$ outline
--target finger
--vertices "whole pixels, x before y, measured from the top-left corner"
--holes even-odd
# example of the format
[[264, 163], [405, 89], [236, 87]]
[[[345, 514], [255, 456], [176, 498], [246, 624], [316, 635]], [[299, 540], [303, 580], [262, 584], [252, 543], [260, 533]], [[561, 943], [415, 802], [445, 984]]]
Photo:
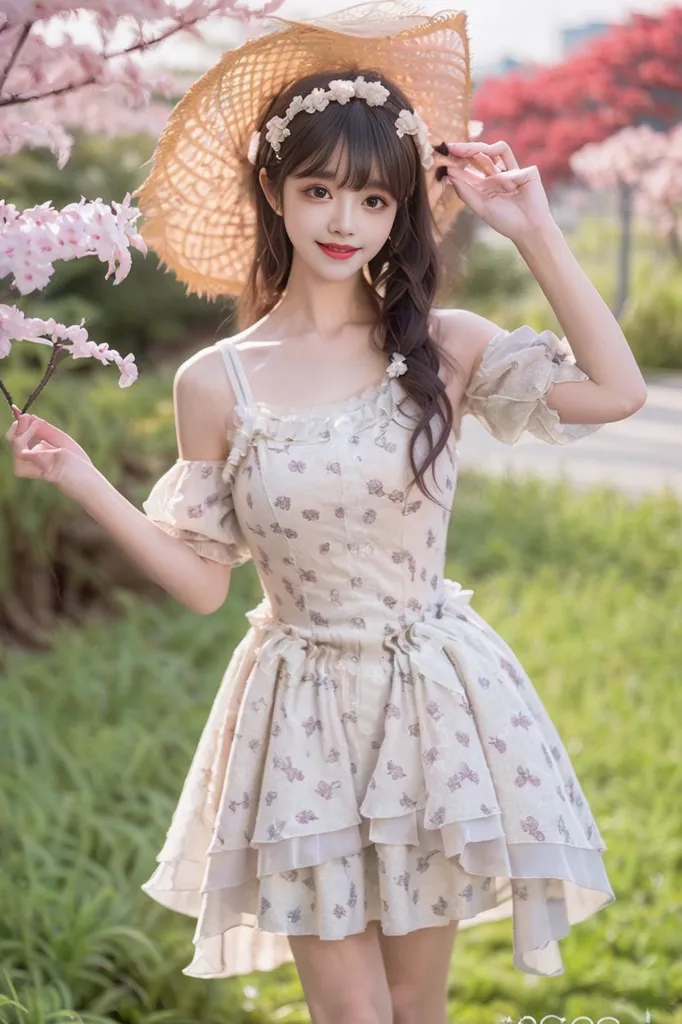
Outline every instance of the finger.
[[496, 174], [500, 169], [497, 163], [486, 154], [482, 153], [480, 154], [476, 154], [471, 158], [473, 163], [480, 167], [486, 175]]
[[23, 454], [23, 458], [16, 468], [17, 475], [40, 479], [52, 483], [57, 483], [62, 476], [65, 454], [62, 449], [56, 449], [40, 451], [31, 448]]
[[468, 160], [447, 168], [448, 173], [462, 176], [473, 183], [486, 181], [489, 177], [489, 174]]
[[71, 437], [67, 433], [50, 423], [35, 416], [34, 418], [38, 425], [39, 434], [40, 438], [45, 440], [56, 447], [73, 447], [75, 443]]
[[457, 196], [475, 212], [480, 208], [481, 202], [480, 192], [473, 186], [459, 179], [448, 179]]
[[27, 449], [31, 452], [38, 452], [53, 451], [57, 450], [56, 448], [45, 441], [40, 441], [30, 449]]
[[34, 421], [35, 417], [29, 414], [24, 414], [20, 413], [16, 418], [13, 425], [16, 429], [16, 433], [15, 438], [25, 431]]
[[495, 184], [500, 184], [507, 191], [515, 191], [532, 180], [533, 174], [532, 168], [524, 168], [500, 173], [495, 180]]
[[43, 468], [47, 468], [58, 453], [62, 450], [51, 448], [44, 449], [39, 446], [35, 446], [31, 448], [25, 448], [20, 451], [17, 456], [20, 460]]
[[474, 153], [481, 152], [488, 154], [492, 158], [499, 158], [502, 164], [502, 169], [509, 170], [519, 169], [519, 165], [508, 143], [504, 141], [500, 141], [493, 144], [482, 143], [478, 142], [456, 143], [454, 146], [457, 155], [470, 155]]
[[33, 422], [28, 428], [22, 432], [17, 434], [14, 439], [14, 447], [20, 451], [32, 450], [37, 449], [42, 442], [38, 436], [39, 424]]
[[20, 428], [24, 426], [24, 421], [29, 425], [34, 426], [34, 432], [40, 439], [48, 441], [52, 445], [56, 447], [68, 447], [73, 448], [75, 443], [66, 433], [47, 421], [37, 416], [30, 414], [22, 414], [22, 419], [18, 421]]
[[[517, 190], [532, 179], [533, 175], [533, 168], [524, 168], [522, 169], [507, 171], [501, 171], [492, 176], [487, 177], [483, 180], [479, 179], [479, 185], [482, 190], [491, 194], [501, 191], [512, 192]], [[474, 180], [463, 171], [453, 173], [466, 177], [464, 178], [474, 185]]]
[[446, 180], [455, 180], [464, 182], [474, 188], [479, 188], [486, 184], [492, 180], [489, 176], [478, 170], [470, 166], [454, 167], [449, 168]]
[[488, 178], [478, 189], [479, 194], [488, 198], [491, 198], [502, 194], [511, 196], [517, 194], [519, 190], [519, 184], [515, 182], [507, 180], [502, 180], [500, 175], [495, 178]]
[[510, 171], [519, 169], [519, 165], [509, 144], [504, 141], [500, 141], [491, 145], [488, 152], [491, 157], [497, 157], [502, 163], [502, 169]]
[[504, 169], [497, 164], [488, 154], [480, 152], [467, 152], [463, 150], [462, 152], [456, 152], [452, 153], [448, 161], [444, 161], [443, 167], [449, 165], [462, 168], [468, 166], [475, 169], [483, 175], [488, 176]]
[[30, 458], [42, 455], [48, 452], [55, 452], [57, 449], [47, 446], [48, 447], [43, 447], [44, 442], [40, 442], [39, 444], [29, 448], [28, 447], [21, 450], [20, 454], [23, 458], [27, 456]]
[[26, 428], [18, 430], [14, 436], [13, 443], [15, 450], [21, 450], [29, 447], [29, 441], [35, 436], [37, 428], [37, 424], [33, 423]]
[[[486, 153], [481, 152], [464, 155], [451, 154], [451, 158], [461, 164], [470, 161], [478, 166], [487, 174], [496, 173], [498, 167], [494, 160]], [[458, 144], [452, 143], [449, 148]]]
[[486, 179], [499, 171], [488, 158], [486, 163], [472, 158], [465, 158], [442, 165], [448, 172], [453, 171], [468, 172], [474, 178], [480, 180]]

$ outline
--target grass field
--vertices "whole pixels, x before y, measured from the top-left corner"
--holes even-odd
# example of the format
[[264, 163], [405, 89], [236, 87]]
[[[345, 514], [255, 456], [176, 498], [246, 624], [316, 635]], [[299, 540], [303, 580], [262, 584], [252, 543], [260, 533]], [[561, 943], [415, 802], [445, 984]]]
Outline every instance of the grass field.
[[[561, 946], [567, 973], [552, 979], [535, 979], [512, 969], [510, 921], [464, 930], [457, 939], [450, 984], [451, 1019], [459, 1024], [497, 1024], [505, 1016], [615, 1017], [620, 1021], [682, 1022], [682, 529], [682, 506], [665, 496], [634, 503], [609, 492], [574, 493], [564, 485], [489, 480], [463, 475], [452, 521], [447, 575], [476, 590], [472, 603], [517, 651], [563, 736], [608, 846], [605, 860], [618, 901], [572, 932]], [[52, 654], [12, 653], [0, 693], [0, 1023], [11, 1024], [69, 1020], [142, 1024], [304, 1022], [308, 1019], [293, 966], [229, 981], [202, 982], [180, 974], [191, 958], [194, 921], [160, 908], [138, 889], [151, 873], [196, 743], [227, 660], [246, 627], [243, 615], [261, 596], [252, 565], [236, 571], [228, 604], [211, 617], [196, 617], [170, 600], [148, 605], [121, 593], [122, 617], [60, 632]]]

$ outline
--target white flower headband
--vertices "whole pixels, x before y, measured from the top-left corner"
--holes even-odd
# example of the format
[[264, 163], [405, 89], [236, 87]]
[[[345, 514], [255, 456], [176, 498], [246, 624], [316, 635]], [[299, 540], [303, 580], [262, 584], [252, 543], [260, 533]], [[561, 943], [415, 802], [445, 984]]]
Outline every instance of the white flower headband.
[[[330, 82], [327, 90], [316, 88], [305, 97], [295, 96], [287, 109], [285, 117], [274, 116], [266, 124], [266, 138], [280, 160], [279, 152], [282, 141], [291, 134], [287, 126], [294, 116], [301, 111], [311, 113], [324, 110], [331, 101], [344, 105], [352, 98], [364, 99], [370, 106], [382, 106], [391, 93], [379, 82], [366, 82], [362, 75], [353, 80], [335, 80]], [[428, 170], [434, 163], [433, 149], [428, 137], [428, 128], [416, 111], [402, 110], [395, 123], [398, 136], [413, 135], [420, 154], [421, 164]], [[260, 140], [260, 132], [254, 132], [248, 150], [248, 160], [254, 166]]]

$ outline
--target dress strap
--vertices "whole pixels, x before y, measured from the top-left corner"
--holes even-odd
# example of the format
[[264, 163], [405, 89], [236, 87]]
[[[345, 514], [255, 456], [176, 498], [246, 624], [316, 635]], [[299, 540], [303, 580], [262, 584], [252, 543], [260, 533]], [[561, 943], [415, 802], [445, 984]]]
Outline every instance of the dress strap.
[[235, 346], [230, 339], [224, 339], [216, 343], [222, 355], [229, 378], [238, 402], [246, 408], [253, 408], [255, 404], [244, 368]]

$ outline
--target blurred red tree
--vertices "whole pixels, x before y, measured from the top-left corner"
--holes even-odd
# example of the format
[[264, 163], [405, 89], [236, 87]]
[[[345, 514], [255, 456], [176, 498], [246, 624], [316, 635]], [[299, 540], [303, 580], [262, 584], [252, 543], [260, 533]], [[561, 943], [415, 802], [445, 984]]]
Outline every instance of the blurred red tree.
[[546, 188], [573, 179], [570, 156], [587, 143], [603, 141], [624, 127], [645, 124], [664, 131], [682, 120], [682, 7], [674, 5], [658, 16], [635, 14], [625, 23], [616, 26], [555, 66], [514, 71], [501, 77], [486, 79], [474, 93], [472, 116], [484, 123], [483, 139], [489, 142], [503, 138], [510, 142], [521, 165], [538, 165]]

